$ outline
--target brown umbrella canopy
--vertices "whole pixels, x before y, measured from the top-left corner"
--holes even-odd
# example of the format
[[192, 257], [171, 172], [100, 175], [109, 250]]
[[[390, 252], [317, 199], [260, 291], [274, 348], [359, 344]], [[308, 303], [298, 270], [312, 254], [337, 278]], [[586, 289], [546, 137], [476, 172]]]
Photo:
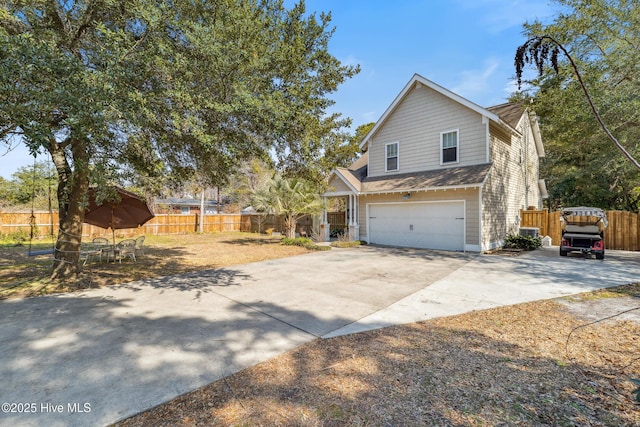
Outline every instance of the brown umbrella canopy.
[[146, 203], [140, 196], [117, 187], [114, 187], [114, 191], [118, 194], [115, 200], [103, 200], [99, 206], [96, 202], [94, 189], [89, 189], [89, 205], [85, 213], [84, 222], [93, 225], [103, 228], [119, 229], [132, 228], [136, 228], [142, 225], [154, 217], [154, 214]]

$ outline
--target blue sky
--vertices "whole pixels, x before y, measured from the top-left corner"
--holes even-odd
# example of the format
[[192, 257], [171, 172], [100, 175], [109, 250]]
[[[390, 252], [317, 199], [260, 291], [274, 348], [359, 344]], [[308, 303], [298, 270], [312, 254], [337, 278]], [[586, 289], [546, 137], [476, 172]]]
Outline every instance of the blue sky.
[[411, 0], [378, 1], [347, 0], [306, 0], [308, 10], [332, 10], [332, 22], [336, 29], [330, 45], [330, 52], [344, 63], [360, 64], [362, 72], [342, 86], [333, 98], [336, 102], [334, 109], [353, 119], [354, 128], [362, 124], [377, 120], [412, 76], [416, 73], [484, 107], [503, 103], [515, 88], [513, 81], [514, 70], [513, 61], [517, 47], [525, 41], [522, 35], [522, 23], [538, 19], [544, 22], [553, 18], [555, 8], [550, 6], [548, 0]]
[[[525, 41], [522, 35], [522, 23], [533, 20], [550, 21], [558, 10], [546, 0], [306, 0], [307, 12], [331, 12], [335, 32], [330, 42], [330, 52], [345, 64], [360, 64], [361, 72], [340, 87], [338, 91], [330, 96], [336, 103], [331, 110], [353, 119], [353, 129], [360, 125], [377, 120], [413, 75], [417, 73], [483, 107], [503, 103], [514, 89], [513, 80], [514, 71], [513, 60], [517, 47]], [[0, 175], [8, 179], [19, 167], [32, 164], [33, 160], [24, 147], [20, 146], [8, 154], [0, 157]], [[294, 2], [287, 0], [285, 4], [290, 5]]]

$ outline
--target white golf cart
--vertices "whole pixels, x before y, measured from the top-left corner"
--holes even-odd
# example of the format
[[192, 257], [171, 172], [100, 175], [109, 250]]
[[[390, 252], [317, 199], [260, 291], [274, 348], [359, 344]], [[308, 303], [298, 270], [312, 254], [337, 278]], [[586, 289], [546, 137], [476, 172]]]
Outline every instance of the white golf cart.
[[571, 207], [562, 209], [560, 218], [562, 227], [562, 238], [559, 251], [560, 256], [565, 256], [570, 252], [580, 252], [586, 256], [594, 254], [597, 259], [604, 259], [605, 254], [604, 237], [604, 230], [608, 225], [606, 214], [602, 209], [590, 207]]

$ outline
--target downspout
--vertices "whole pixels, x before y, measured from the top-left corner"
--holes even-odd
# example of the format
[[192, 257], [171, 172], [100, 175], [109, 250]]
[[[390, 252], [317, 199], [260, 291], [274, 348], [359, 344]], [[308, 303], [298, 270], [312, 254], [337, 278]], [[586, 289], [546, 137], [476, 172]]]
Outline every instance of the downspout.
[[[480, 185], [478, 193], [479, 201], [478, 199], [479, 207], [479, 240], [480, 252], [483, 252], [485, 249], [484, 243], [483, 226], [483, 217], [484, 213], [482, 185], [481, 187]], [[485, 156], [486, 163], [490, 163], [490, 121], [488, 117], [484, 116], [482, 118], [482, 122], [485, 126], [485, 139], [486, 143], [485, 152], [486, 158]]]
[[[524, 175], [525, 197], [525, 209], [528, 209], [529, 205], [529, 193], [528, 170], [528, 145], [529, 136], [528, 132], [523, 132], [524, 136], [524, 165], [523, 163], [524, 171]], [[528, 114], [527, 117], [528, 120]]]
[[482, 185], [478, 190], [479, 198], [479, 240], [480, 252], [482, 252], [486, 249], [484, 247], [483, 232], [483, 221], [484, 207], [482, 201]]

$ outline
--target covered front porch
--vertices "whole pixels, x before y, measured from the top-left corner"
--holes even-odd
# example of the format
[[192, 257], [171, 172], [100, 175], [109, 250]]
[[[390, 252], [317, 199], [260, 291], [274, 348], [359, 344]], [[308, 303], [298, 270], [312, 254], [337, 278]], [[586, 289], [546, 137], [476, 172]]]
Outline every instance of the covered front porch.
[[344, 239], [350, 241], [359, 240], [359, 226], [358, 219], [359, 211], [358, 202], [359, 196], [351, 192], [329, 192], [322, 195], [324, 208], [321, 216], [320, 233], [320, 240], [327, 242], [333, 239]]

